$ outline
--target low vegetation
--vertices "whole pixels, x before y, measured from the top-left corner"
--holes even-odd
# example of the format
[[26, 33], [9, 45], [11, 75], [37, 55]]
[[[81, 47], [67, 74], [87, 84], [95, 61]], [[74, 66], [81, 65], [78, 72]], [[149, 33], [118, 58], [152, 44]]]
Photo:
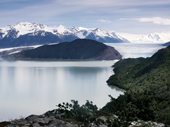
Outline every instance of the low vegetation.
[[10, 122], [3, 121], [5, 122], [0, 122], [0, 127], [4, 127], [10, 124]]
[[78, 103], [78, 101], [72, 100], [71, 99], [72, 104], [66, 103], [63, 102], [61, 105], [61, 103], [57, 105], [60, 113], [63, 113], [62, 118], [62, 119], [66, 121], [75, 123], [79, 125], [84, 125], [82, 126], [88, 127], [92, 125], [97, 125], [97, 126], [101, 125], [105, 125], [109, 127], [123, 127], [127, 125], [125, 124], [130, 125], [131, 120], [130, 122], [128, 119], [128, 122], [123, 122], [125, 121], [125, 117], [124, 116], [120, 118], [115, 115], [113, 115], [113, 112], [102, 110], [98, 110], [97, 106], [92, 103], [94, 102], [86, 100], [88, 101], [83, 105], [81, 107]]

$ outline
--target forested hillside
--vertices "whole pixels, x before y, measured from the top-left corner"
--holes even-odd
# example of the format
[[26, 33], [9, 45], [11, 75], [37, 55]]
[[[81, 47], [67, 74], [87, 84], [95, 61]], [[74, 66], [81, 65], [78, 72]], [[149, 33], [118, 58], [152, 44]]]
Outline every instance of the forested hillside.
[[127, 90], [124, 95], [119, 96], [117, 99], [112, 98], [112, 101], [107, 104], [103, 109], [105, 111], [114, 113], [120, 117], [125, 119], [125, 121], [132, 121], [136, 119], [149, 120], [151, 120], [161, 122], [170, 125], [170, 69], [170, 46], [167, 47], [167, 48], [159, 50], [158, 52], [154, 54], [151, 58], [147, 58], [129, 59], [121, 60], [114, 65], [114, 69], [115, 75], [112, 75], [107, 82], [108, 82], [109, 85], [116, 86]]

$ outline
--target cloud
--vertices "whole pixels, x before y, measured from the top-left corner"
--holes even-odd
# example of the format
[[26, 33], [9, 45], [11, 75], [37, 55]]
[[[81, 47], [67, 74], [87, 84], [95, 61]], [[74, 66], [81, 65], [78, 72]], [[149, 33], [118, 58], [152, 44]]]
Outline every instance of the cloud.
[[170, 25], [170, 19], [158, 17], [155, 17], [151, 18], [143, 18], [135, 19], [141, 22], [153, 22], [154, 24], [165, 25]]
[[19, 2], [24, 0], [1, 0], [0, 3], [4, 3], [11, 2]]
[[98, 20], [99, 22], [106, 23], [112, 23], [112, 21], [108, 20]]
[[122, 6], [126, 5], [133, 6], [140, 5], [138, 6], [147, 5], [161, 5], [170, 4], [170, 1], [168, 0], [144, 0], [140, 1], [142, 0], [99, 0], [101, 1], [97, 0], [55, 0], [56, 3], [60, 3], [70, 5], [79, 5], [88, 6], [86, 5], [91, 6], [91, 5], [102, 6], [113, 6], [124, 5]]
[[170, 25], [170, 19], [166, 18], [157, 17], [154, 17], [150, 18], [136, 18], [138, 19], [132, 18], [122, 18], [118, 20], [136, 20], [142, 22], [151, 22], [155, 24], [164, 25]]
[[129, 18], [121, 18], [118, 20], [132, 20]]
[[[142, 22], [153, 22], [153, 19], [148, 21], [147, 19], [142, 20], [142, 18], [147, 17], [163, 17], [170, 18], [167, 12], [169, 12], [170, 8], [168, 8], [170, 4], [170, 0], [130, 0], [36, 0], [38, 1], [32, 0], [0, 0], [0, 17], [4, 17], [0, 21], [0, 27], [5, 27], [5, 26], [14, 24], [21, 21], [26, 21], [39, 23], [49, 25], [56, 25], [61, 24], [67, 27], [72, 27], [73, 25], [87, 27], [91, 28], [96, 27], [104, 27], [101, 29], [107, 29], [116, 31], [116, 30], [125, 32], [132, 29], [145, 29], [144, 25], [146, 25], [148, 33], [148, 26], [152, 27], [156, 28], [164, 29], [168, 29], [167, 25], [162, 26], [162, 25], [153, 26], [148, 23], [139, 23]], [[129, 22], [117, 21], [122, 17], [127, 19], [120, 19], [125, 21], [129, 20]], [[129, 19], [127, 17], [133, 17], [133, 19]], [[161, 23], [164, 21], [160, 21], [160, 25]], [[168, 23], [163, 23], [166, 24]]]

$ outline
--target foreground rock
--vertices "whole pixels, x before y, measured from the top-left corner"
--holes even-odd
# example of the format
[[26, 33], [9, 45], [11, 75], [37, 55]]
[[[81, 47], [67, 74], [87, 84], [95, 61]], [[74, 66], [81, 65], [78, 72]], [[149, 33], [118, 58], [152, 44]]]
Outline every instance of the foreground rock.
[[[42, 115], [31, 115], [25, 118], [19, 119], [14, 120], [9, 122], [2, 122], [0, 123], [0, 127], [43, 127], [41, 126], [46, 127], [82, 127], [85, 125], [83, 124], [75, 121], [71, 122], [67, 122], [69, 121], [63, 118], [64, 114], [65, 113], [59, 113], [61, 112], [57, 109], [55, 110], [49, 111]], [[88, 126], [93, 127], [97, 127], [97, 126], [96, 124], [92, 123]], [[107, 127], [106, 125], [102, 124], [100, 125], [98, 125], [100, 127]], [[99, 119], [102, 119], [106, 120], [107, 119], [102, 117]]]
[[[49, 111], [42, 115], [31, 115], [25, 118], [24, 118], [13, 120], [9, 122], [2, 122], [0, 123], [0, 127], [82, 127], [86, 126], [91, 127], [108, 127], [108, 119], [110, 123], [111, 122], [118, 117], [114, 115], [107, 117], [109, 116], [100, 116], [95, 119], [99, 121], [101, 121], [97, 123], [97, 124], [93, 122], [87, 125], [85, 125], [77, 121], [66, 119], [64, 119], [64, 113], [61, 113], [60, 110], [56, 109], [55, 110]], [[159, 124], [155, 122], [147, 122], [140, 120], [132, 122], [130, 126], [129, 127], [164, 127], [164, 124]]]

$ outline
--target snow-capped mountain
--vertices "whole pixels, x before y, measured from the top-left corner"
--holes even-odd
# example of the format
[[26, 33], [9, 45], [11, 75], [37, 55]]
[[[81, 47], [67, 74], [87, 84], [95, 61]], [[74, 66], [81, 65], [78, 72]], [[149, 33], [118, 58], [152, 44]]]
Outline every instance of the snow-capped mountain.
[[123, 38], [115, 33], [113, 32], [108, 32], [98, 28], [93, 28], [89, 29], [81, 27], [76, 27], [78, 28], [72, 27], [70, 30], [78, 37], [84, 39], [84, 38], [87, 39], [91, 39], [99, 41], [105, 43], [129, 43], [129, 41], [127, 39]]
[[0, 48], [4, 47], [8, 47], [27, 46], [35, 45], [46, 44], [55, 43], [67, 41], [72, 41], [79, 38], [87, 39], [91, 39], [99, 41], [105, 43], [105, 42], [110, 43], [114, 43], [129, 42], [129, 41], [117, 35], [113, 32], [109, 32], [99, 29], [100, 28], [89, 29], [81, 27], [76, 27], [78, 28], [73, 27], [70, 29], [68, 29], [62, 25], [56, 26], [49, 26], [41, 24], [26, 22], [21, 22], [14, 25], [8, 26], [4, 28], [0, 28]]
[[21, 22], [17, 24], [5, 27], [6, 28], [1, 28], [0, 33], [0, 47], [10, 47], [25, 46], [38, 45], [43, 44], [56, 43], [66, 41], [71, 41], [77, 39], [78, 39], [78, 37], [74, 35], [74, 33], [65, 27], [61, 25], [57, 26], [48, 26], [41, 24], [26, 22]]
[[151, 33], [147, 35], [138, 35], [134, 34], [120, 33], [118, 34], [125, 38], [127, 38], [130, 42], [135, 43], [165, 43], [170, 41], [170, 32], [162, 32], [160, 33]]
[[139, 40], [142, 41], [146, 42], [149, 41], [147, 42], [158, 43], [165, 43], [169, 41], [170, 41], [170, 32], [163, 32], [161, 33], [153, 33], [140, 37]]
[[3, 34], [4, 32], [3, 38], [8, 32], [8, 31], [12, 29], [17, 31], [18, 32], [17, 37], [18, 37], [25, 34], [32, 33], [36, 33], [37, 31], [41, 31], [50, 32], [54, 34], [59, 34], [66, 35], [71, 34], [73, 33], [62, 25], [56, 26], [50, 27], [52, 26], [48, 26], [41, 24], [26, 22], [21, 22], [19, 23], [18, 24], [6, 27], [3, 29], [2, 30]]

